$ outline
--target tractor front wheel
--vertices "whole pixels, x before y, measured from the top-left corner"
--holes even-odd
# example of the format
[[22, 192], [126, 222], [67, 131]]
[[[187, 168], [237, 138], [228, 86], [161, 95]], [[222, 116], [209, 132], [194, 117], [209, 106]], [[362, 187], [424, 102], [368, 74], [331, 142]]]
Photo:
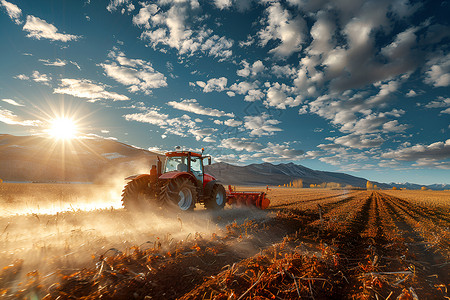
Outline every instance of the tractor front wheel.
[[150, 182], [148, 177], [141, 177], [143, 178], [136, 179], [129, 182], [125, 187], [122, 194], [122, 203], [125, 209], [129, 211], [138, 212], [144, 211], [149, 209], [151, 204], [155, 202], [156, 199], [155, 194], [152, 190], [149, 185]]
[[180, 177], [169, 180], [163, 184], [159, 197], [161, 202], [169, 209], [180, 209], [184, 211], [193, 210], [197, 199], [197, 191], [195, 186], [193, 182], [187, 178]]
[[226, 192], [224, 187], [220, 184], [214, 184], [213, 188], [209, 197], [205, 203], [205, 206], [207, 209], [211, 209], [215, 210], [219, 209], [223, 209], [225, 205], [227, 200], [226, 197]]

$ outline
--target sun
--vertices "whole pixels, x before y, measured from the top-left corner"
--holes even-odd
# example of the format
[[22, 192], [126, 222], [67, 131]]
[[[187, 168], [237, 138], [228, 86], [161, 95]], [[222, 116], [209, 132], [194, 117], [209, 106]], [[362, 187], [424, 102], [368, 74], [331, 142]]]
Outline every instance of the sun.
[[77, 133], [77, 127], [76, 123], [72, 120], [68, 118], [64, 117], [60, 117], [62, 118], [56, 118], [50, 121], [50, 127], [48, 130], [48, 134], [55, 139], [68, 140], [75, 138]]

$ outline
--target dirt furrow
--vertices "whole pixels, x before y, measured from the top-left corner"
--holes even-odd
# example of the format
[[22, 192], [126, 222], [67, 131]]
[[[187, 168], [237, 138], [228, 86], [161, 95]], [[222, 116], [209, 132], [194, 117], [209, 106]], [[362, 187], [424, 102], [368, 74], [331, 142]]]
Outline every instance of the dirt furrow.
[[325, 200], [329, 200], [341, 197], [350, 194], [346, 192], [341, 194], [328, 196], [310, 199], [305, 200], [299, 199], [301, 200], [294, 201], [287, 203], [276, 205], [271, 206], [271, 208], [275, 209], [279, 209], [291, 207], [294, 207], [299, 204], [303, 204], [313, 202], [321, 201]]
[[[439, 268], [438, 266], [446, 263], [445, 258], [439, 253], [430, 250], [421, 234], [411, 224], [411, 220], [408, 220], [409, 215], [406, 214], [393, 203], [391, 199], [387, 199], [382, 197], [389, 212], [394, 218], [394, 222], [396, 226], [400, 231], [400, 234], [408, 241], [407, 245], [412, 255], [411, 259], [418, 261], [418, 266], [422, 266], [422, 270], [426, 276], [433, 278], [434, 275], [438, 275], [434, 283], [443, 284], [448, 283], [450, 279], [448, 267]], [[418, 269], [419, 273], [420, 269]]]

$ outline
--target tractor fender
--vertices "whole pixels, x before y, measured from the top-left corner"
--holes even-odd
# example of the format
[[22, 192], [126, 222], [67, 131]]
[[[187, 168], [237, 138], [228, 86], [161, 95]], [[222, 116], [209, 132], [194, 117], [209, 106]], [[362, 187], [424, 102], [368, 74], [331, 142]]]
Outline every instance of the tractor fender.
[[145, 177], [149, 176], [147, 177], [149, 177], [149, 181], [151, 177], [154, 177], [148, 174], [135, 174], [137, 175], [132, 175], [125, 178], [125, 180], [134, 180], [139, 179]]
[[215, 180], [207, 182], [204, 188], [204, 193], [205, 197], [208, 197], [211, 193], [214, 186], [217, 182], [218, 181]]
[[159, 177], [159, 180], [167, 180], [176, 178], [181, 177], [185, 177], [189, 178], [197, 187], [197, 181], [194, 175], [188, 172], [171, 171], [163, 174]]

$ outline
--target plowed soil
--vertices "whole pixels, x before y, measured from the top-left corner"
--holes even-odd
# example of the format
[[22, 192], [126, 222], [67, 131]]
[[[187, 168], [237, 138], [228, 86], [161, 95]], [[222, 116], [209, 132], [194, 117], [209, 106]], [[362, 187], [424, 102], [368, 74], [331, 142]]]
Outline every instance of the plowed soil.
[[[75, 211], [52, 215], [39, 214], [1, 218], [0, 255], [0, 295], [6, 298], [83, 299], [364, 299], [449, 299], [450, 267], [450, 192], [440, 192], [438, 199], [423, 202], [420, 193], [403, 198], [401, 192], [396, 193], [380, 191], [299, 189], [272, 189], [269, 193], [272, 205], [265, 211], [228, 208], [221, 212], [210, 213], [203, 209], [197, 209], [190, 213], [170, 216], [154, 214], [130, 214], [121, 209], [113, 208], [89, 212]], [[28, 237], [26, 233], [34, 233], [35, 239]], [[26, 230], [17, 224], [27, 224]]]

